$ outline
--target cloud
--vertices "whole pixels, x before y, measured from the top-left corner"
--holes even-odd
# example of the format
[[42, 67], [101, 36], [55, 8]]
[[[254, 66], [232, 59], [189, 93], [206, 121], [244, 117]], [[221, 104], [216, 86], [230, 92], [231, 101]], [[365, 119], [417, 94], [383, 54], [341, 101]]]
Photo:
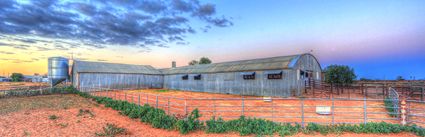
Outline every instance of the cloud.
[[59, 44], [55, 44], [54, 46], [56, 50], [70, 50], [68, 48], [64, 47], [64, 46]]
[[[47, 0], [45, 1], [33, 0], [24, 3], [11, 0], [3, 0], [0, 5], [0, 33], [10, 35], [18, 34], [27, 35], [33, 35], [44, 38], [53, 38], [71, 40], [73, 41], [78, 40], [85, 45], [97, 48], [105, 48], [104, 44], [139, 46], [139, 45], [167, 47], [166, 44], [177, 42], [186, 42], [184, 38], [188, 34], [197, 32], [191, 26], [190, 21], [198, 19], [208, 25], [219, 27], [226, 27], [234, 25], [226, 16], [216, 17], [216, 6], [208, 3], [202, 4], [197, 0], [111, 0], [105, 1], [101, 0], [85, 1], [67, 1]], [[24, 43], [34, 43], [38, 40], [25, 40]]]
[[0, 54], [8, 54], [9, 55], [14, 54], [16, 53], [4, 51], [0, 51]]
[[0, 42], [0, 46], [9, 46], [9, 44], [4, 43]]
[[36, 49], [37, 47], [38, 51], [47, 51], [52, 50], [52, 49], [44, 47], [37, 46]]
[[98, 59], [95, 61], [103, 62], [107, 62], [109, 60], [102, 59]]
[[10, 58], [0, 58], [0, 60], [5, 61], [11, 61], [13, 63], [30, 63], [34, 61], [35, 60], [25, 60]]
[[[25, 43], [29, 43], [29, 44], [33, 43], [37, 43], [38, 40], [34, 39], [24, 38], [13, 38], [13, 40], [18, 41]], [[42, 41], [41, 39], [40, 41]], [[43, 42], [45, 42], [44, 40]]]
[[28, 45], [20, 44], [18, 45], [11, 45], [12, 47], [16, 49], [26, 50], [31, 46]]

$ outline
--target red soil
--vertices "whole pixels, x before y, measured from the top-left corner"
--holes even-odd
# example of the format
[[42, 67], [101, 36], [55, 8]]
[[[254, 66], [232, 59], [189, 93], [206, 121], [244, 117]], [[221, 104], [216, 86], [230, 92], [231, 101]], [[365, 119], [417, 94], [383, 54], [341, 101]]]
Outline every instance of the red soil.
[[[42, 108], [33, 110], [34, 109], [29, 109], [8, 113], [4, 115], [0, 115], [0, 137], [15, 136], [23, 136], [28, 135], [37, 137], [54, 136], [95, 136], [95, 132], [101, 132], [106, 123], [112, 123], [127, 129], [129, 133], [120, 136], [168, 137], [176, 137], [180, 136], [197, 137], [205, 136], [210, 137], [226, 136], [230, 137], [235, 136], [240, 136], [236, 133], [220, 134], [207, 134], [202, 131], [193, 132], [186, 135], [179, 134], [178, 131], [171, 131], [153, 128], [149, 125], [143, 123], [136, 119], [131, 119], [125, 116], [120, 115], [117, 111], [101, 106], [95, 106], [93, 102], [88, 105], [75, 106], [65, 109]], [[384, 135], [374, 134], [356, 134], [348, 133], [350, 134], [334, 135], [327, 135], [330, 136], [337, 136], [350, 137], [357, 136], [376, 137], [380, 136], [401, 137], [415, 136], [409, 133], [391, 134]], [[78, 116], [79, 112], [79, 109], [88, 109], [94, 114], [93, 118], [88, 115]], [[58, 119], [54, 120], [49, 119], [49, 115], [55, 115], [59, 117]], [[305, 135], [300, 133], [294, 136], [323, 136], [318, 134], [314, 135]], [[82, 99], [81, 97], [75, 96], [78, 100]], [[64, 95], [67, 96], [73, 96], [75, 95]], [[44, 97], [43, 100], [47, 100]]]

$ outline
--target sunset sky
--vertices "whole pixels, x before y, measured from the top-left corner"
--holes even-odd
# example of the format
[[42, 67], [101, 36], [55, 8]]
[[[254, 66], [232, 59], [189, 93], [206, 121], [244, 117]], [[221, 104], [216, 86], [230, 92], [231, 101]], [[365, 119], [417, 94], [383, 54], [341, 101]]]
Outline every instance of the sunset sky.
[[1, 0], [0, 5], [0, 75], [6, 75], [13, 72], [20, 72], [26, 74], [47, 73], [47, 58], [53, 56], [63, 56], [81, 60], [151, 65], [157, 68], [171, 67], [171, 61], [176, 61], [178, 66], [184, 66], [191, 60], [205, 56], [210, 58], [214, 62], [220, 62], [297, 54], [310, 52], [318, 58], [323, 68], [333, 63], [352, 66], [360, 79], [362, 77], [374, 79], [393, 79], [399, 75], [409, 79], [413, 76], [417, 79], [425, 79], [425, 0], [411, 0], [407, 1], [395, 0], [362, 0], [316, 0], [312, 1], [286, 0], [217, 0], [201, 1], [191, 0], [187, 1], [175, 0], [164, 1], [114, 0], [105, 2], [101, 0], [81, 1], [74, 0], [58, 1], [52, 0], [40, 1], [22, 0], [18, 2], [10, 0]]

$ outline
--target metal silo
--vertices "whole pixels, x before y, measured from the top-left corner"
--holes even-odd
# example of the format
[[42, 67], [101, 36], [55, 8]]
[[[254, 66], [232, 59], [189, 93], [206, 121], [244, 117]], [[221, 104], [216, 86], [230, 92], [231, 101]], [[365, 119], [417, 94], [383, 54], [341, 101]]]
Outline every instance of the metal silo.
[[69, 77], [69, 70], [68, 72], [69, 66], [69, 62], [67, 58], [61, 57], [51, 57], [49, 58], [48, 59], [48, 75], [51, 86], [54, 86], [58, 84], [63, 81], [67, 80]]

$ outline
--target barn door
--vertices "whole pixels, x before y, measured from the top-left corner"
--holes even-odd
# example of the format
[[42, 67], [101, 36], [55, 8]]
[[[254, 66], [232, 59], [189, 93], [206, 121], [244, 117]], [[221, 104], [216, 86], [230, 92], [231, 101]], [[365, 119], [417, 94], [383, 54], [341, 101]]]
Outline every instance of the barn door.
[[305, 80], [304, 78], [306, 85], [306, 87], [312, 87], [310, 86], [314, 85], [314, 81], [313, 72], [311, 71], [305, 71], [305, 77], [304, 75]]

